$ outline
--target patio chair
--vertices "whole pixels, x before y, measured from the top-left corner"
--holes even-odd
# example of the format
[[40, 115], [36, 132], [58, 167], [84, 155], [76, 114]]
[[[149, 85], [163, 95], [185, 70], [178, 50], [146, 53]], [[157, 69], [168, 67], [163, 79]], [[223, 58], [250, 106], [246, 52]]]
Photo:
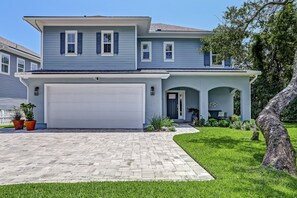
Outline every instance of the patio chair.
[[218, 119], [221, 119], [219, 120], [224, 119], [226, 118], [226, 112], [218, 112]]

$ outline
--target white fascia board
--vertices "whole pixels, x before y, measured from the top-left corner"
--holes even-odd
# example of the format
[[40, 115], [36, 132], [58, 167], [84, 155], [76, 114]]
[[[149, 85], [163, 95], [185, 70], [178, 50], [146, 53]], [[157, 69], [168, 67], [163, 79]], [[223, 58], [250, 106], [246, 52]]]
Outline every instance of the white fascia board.
[[51, 17], [23, 17], [23, 21], [24, 20], [30, 24], [39, 31], [42, 31], [44, 26], [78, 26], [130, 26], [134, 27], [136, 24], [139, 28], [140, 34], [144, 34], [148, 32], [151, 21], [150, 17], [138, 17], [133, 18], [129, 17], [125, 18], [101, 17]]
[[147, 74], [119, 74], [121, 73], [115, 74], [34, 74], [30, 72], [22, 72], [20, 73], [15, 73], [15, 77], [24, 78], [22, 79], [39, 78], [100, 78], [98, 79], [103, 78], [157, 78], [166, 79], [171, 75], [167, 74], [151, 74], [153, 73]]
[[260, 71], [244, 70], [242, 71], [209, 71], [195, 72], [197, 71], [183, 72], [173, 72], [175, 71], [169, 72], [171, 76], [250, 76], [261, 75], [261, 73]]

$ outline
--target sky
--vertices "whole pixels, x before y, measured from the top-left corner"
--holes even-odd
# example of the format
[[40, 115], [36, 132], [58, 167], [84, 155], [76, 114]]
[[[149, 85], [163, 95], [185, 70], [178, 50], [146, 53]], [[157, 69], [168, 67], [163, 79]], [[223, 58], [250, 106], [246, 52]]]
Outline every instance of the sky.
[[189, 27], [211, 30], [217, 26], [221, 21], [224, 12], [228, 6], [239, 6], [243, 4], [244, 0], [1, 0], [0, 23], [0, 36], [26, 47], [38, 53], [40, 52], [40, 33], [22, 19], [23, 16], [81, 16], [85, 15], [90, 16], [96, 15], [113, 16], [148, 16], [152, 17], [152, 22], [158, 22]]

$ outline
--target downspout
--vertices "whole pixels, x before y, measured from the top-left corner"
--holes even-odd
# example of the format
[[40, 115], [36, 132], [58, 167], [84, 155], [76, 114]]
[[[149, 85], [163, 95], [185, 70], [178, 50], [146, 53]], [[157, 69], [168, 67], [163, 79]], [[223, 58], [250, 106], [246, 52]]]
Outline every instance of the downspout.
[[258, 75], [255, 75], [253, 79], [250, 81], [250, 85], [254, 83], [258, 77]]
[[24, 81], [22, 77], [19, 77], [19, 81], [26, 87], [27, 93], [27, 103], [29, 103], [29, 98], [28, 100], [29, 96], [29, 87], [28, 86]]

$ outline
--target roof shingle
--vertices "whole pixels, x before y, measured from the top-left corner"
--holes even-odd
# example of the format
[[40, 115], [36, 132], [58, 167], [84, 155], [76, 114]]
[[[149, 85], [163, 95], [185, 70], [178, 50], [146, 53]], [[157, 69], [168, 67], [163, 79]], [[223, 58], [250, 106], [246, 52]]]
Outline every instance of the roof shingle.
[[166, 32], [211, 32], [207, 30], [205, 30], [194, 28], [186, 27], [173, 25], [161, 23], [152, 23], [150, 29], [150, 31], [155, 32], [161, 31]]

